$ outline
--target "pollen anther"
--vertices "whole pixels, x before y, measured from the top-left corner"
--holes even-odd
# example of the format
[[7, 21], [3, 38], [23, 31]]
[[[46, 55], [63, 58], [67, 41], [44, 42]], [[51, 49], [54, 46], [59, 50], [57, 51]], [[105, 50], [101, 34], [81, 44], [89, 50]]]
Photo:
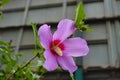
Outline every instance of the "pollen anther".
[[62, 54], [62, 50], [58, 47], [54, 47], [52, 48], [54, 51], [55, 52], [60, 56], [64, 55]]

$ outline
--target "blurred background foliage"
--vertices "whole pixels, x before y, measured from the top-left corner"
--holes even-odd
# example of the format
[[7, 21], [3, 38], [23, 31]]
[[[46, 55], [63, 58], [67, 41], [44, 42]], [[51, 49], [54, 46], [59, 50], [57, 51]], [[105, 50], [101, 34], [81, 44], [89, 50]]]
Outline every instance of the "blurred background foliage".
[[[42, 66], [44, 59], [43, 55], [39, 53], [41, 53], [41, 50], [37, 49], [36, 45], [37, 46], [38, 45], [39, 47], [40, 43], [38, 41], [38, 37], [37, 33], [36, 35], [37, 31], [35, 24], [32, 24], [33, 28], [33, 30], [35, 38], [35, 49], [32, 51], [35, 56], [34, 56], [28, 61], [24, 61], [24, 63], [20, 64], [19, 61], [20, 58], [22, 58], [22, 54], [25, 54], [23, 53], [16, 53], [14, 52], [14, 48], [11, 46], [12, 42], [12, 41], [7, 42], [3, 41], [0, 41], [0, 80], [36, 80], [41, 78], [42, 76], [46, 71]], [[1, 0], [0, 3], [0, 9], [6, 4], [10, 2], [10, 0]], [[0, 18], [3, 19], [3, 12], [0, 10]], [[36, 58], [38, 58], [36, 62], [34, 62], [32, 61]], [[43, 54], [43, 51], [42, 52]]]
[[[34, 56], [28, 61], [23, 61], [25, 62], [21, 64], [17, 61], [21, 58], [22, 58], [22, 54], [24, 53], [20, 54], [22, 53], [14, 53], [14, 50], [12, 46], [11, 47], [12, 41], [8, 42], [0, 41], [0, 80], [35, 80], [40, 78], [46, 71], [42, 66], [43, 62], [44, 62], [44, 58], [42, 53], [43, 53], [44, 50], [40, 50], [35, 47], [36, 48], [32, 51], [35, 56]], [[36, 59], [34, 58], [37, 58], [37, 61], [36, 62], [32, 60]]]

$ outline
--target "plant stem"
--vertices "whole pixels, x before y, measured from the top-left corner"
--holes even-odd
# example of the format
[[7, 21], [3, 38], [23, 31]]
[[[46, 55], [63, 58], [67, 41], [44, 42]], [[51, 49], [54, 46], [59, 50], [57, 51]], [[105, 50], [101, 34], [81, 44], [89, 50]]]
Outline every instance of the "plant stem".
[[40, 54], [38, 53], [30, 59], [26, 64], [19, 69], [18, 69], [5, 80], [10, 80], [10, 78], [18, 72], [18, 71], [23, 69], [33, 61], [33, 60]]
[[71, 79], [74, 80], [74, 75], [72, 74], [70, 74]]

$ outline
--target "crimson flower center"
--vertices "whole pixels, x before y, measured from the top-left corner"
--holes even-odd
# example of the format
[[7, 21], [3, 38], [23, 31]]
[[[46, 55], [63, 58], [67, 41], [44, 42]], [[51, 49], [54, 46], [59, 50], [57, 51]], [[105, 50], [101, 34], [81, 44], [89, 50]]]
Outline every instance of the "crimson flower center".
[[60, 40], [58, 39], [53, 41], [50, 43], [50, 49], [53, 55], [54, 54], [60, 56], [64, 55], [63, 54], [62, 52], [64, 49], [64, 44], [60, 43]]

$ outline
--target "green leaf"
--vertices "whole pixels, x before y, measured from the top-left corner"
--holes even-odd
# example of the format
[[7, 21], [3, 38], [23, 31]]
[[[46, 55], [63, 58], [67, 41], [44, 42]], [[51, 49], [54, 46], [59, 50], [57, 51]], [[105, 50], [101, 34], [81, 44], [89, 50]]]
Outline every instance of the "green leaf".
[[3, 46], [8, 46], [9, 42], [0, 41], [0, 45]]
[[32, 53], [36, 55], [39, 53], [39, 50], [35, 49], [33, 51], [32, 49]]
[[39, 66], [38, 67], [43, 65], [43, 62], [45, 61], [41, 60], [37, 60], [37, 65], [35, 66]]
[[33, 80], [32, 72], [31, 69], [27, 68], [28, 69], [24, 71], [27, 71], [25, 72], [25, 76], [26, 76], [28, 80]]
[[31, 23], [33, 29], [34, 35], [35, 46], [36, 50], [38, 45], [40, 48], [40, 49], [44, 49], [40, 43], [39, 41], [39, 37], [36, 25], [37, 24]]
[[0, 9], [1, 9], [3, 5], [1, 0], [0, 2]]
[[39, 79], [41, 76], [35, 73], [32, 73], [33, 79]]
[[3, 76], [5, 74], [2, 72], [0, 72], [0, 76]]
[[[10, 0], [1, 0], [0, 3], [0, 9], [1, 9], [4, 7], [2, 6], [10, 2]], [[0, 11], [0, 19], [3, 19], [4, 18], [3, 13], [4, 12]]]
[[75, 22], [76, 26], [79, 26], [79, 23], [86, 18], [83, 6], [82, 2], [80, 2], [77, 6], [76, 13]]
[[38, 37], [36, 25], [37, 24], [31, 23], [33, 30], [35, 42], [35, 46], [36, 46], [38, 41]]
[[87, 26], [89, 25], [86, 25], [84, 21], [86, 17], [83, 6], [83, 3], [81, 2], [77, 5], [76, 14], [75, 21], [75, 25], [79, 31], [80, 30], [81, 32], [85, 31], [88, 32], [92, 32], [94, 31]]
[[3, 19], [4, 18], [3, 13], [4, 12], [0, 11], [0, 19]]
[[88, 28], [86, 31], [87, 32], [94, 32], [94, 30]]
[[2, 3], [2, 4], [6, 4], [10, 2], [10, 0], [3, 0]]

